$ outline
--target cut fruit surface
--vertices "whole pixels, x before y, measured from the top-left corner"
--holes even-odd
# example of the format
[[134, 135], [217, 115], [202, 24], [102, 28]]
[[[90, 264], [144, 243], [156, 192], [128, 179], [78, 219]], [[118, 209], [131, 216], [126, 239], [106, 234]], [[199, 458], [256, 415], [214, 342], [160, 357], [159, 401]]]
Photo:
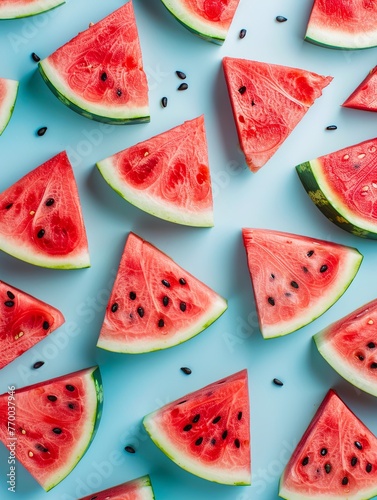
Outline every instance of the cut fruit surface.
[[21, 18], [35, 15], [40, 14], [47, 11], [59, 6], [65, 3], [65, 0], [1, 0], [0, 7], [0, 20]]
[[144, 476], [107, 489], [87, 496], [80, 499], [81, 500], [154, 500], [154, 495], [150, 479], [148, 475]]
[[4, 131], [8, 124], [13, 113], [14, 108], [18, 92], [19, 83], [18, 81], [2, 78], [0, 78], [0, 136]]
[[346, 100], [342, 105], [343, 107], [359, 109], [359, 110], [372, 111], [377, 112], [377, 66], [371, 70], [365, 78]]

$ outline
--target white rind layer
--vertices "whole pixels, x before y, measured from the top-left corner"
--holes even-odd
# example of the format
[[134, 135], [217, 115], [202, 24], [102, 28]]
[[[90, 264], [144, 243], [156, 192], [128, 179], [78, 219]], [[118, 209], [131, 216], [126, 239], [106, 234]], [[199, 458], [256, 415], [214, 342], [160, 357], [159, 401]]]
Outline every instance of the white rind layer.
[[6, 127], [12, 115], [16, 100], [18, 91], [19, 83], [18, 81], [7, 79], [2, 80], [6, 82], [7, 88], [6, 95], [0, 106], [0, 135], [2, 134]]
[[35, 15], [40, 14], [47, 11], [59, 6], [65, 3], [65, 0], [35, 0], [31, 2], [25, 2], [25, 4], [17, 3], [16, 7], [10, 2], [0, 2], [0, 19], [13, 19], [27, 17]]
[[[366, 32], [355, 33], [337, 30], [325, 30], [322, 28], [315, 26], [309, 25], [305, 36], [305, 40], [321, 45], [332, 48], [345, 49], [360, 49], [369, 48], [377, 46], [377, 30]], [[361, 25], [360, 29], [362, 29]]]
[[279, 496], [284, 499], [289, 500], [367, 500], [371, 499], [375, 497], [377, 493], [377, 486], [367, 489], [361, 490], [354, 494], [348, 495], [333, 495], [335, 494], [328, 495], [326, 492], [322, 494], [309, 494], [307, 495], [301, 492], [303, 491], [297, 492], [286, 489], [281, 483], [279, 491]]

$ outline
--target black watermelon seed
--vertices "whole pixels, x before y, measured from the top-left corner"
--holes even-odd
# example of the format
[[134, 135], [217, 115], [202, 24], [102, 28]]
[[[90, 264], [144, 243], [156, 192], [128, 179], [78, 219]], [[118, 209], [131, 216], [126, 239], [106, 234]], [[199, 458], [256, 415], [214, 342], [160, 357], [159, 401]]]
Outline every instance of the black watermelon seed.
[[122, 90], [118, 88], [116, 92], [118, 97], [122, 96]]
[[203, 437], [199, 437], [195, 442], [196, 447], [197, 446], [201, 445], [203, 441]]
[[89, 500], [97, 500], [98, 498], [97, 494], [96, 496], [91, 497], [91, 499]]
[[40, 444], [37, 444], [36, 447], [36, 449], [45, 453], [49, 451], [47, 448]]
[[275, 305], [275, 301], [272, 297], [268, 297], [268, 303], [273, 306]]
[[251, 102], [251, 106], [255, 106], [255, 103], [253, 99]]
[[180, 310], [183, 312], [187, 311], [186, 310], [186, 303], [182, 301], [181, 303], [180, 301]]
[[365, 359], [363, 355], [359, 353], [360, 354], [357, 354], [358, 359], [361, 361], [363, 361]]
[[164, 296], [162, 300], [164, 306], [167, 307], [169, 303], [169, 298], [168, 296]]
[[107, 80], [107, 76], [106, 72], [103, 72], [101, 75], [101, 79], [102, 81], [106, 81]]
[[66, 387], [67, 390], [71, 392], [72, 392], [76, 389], [75, 388], [73, 385], [69, 384], [67, 384]]
[[34, 52], [32, 52], [31, 56], [32, 58], [35, 62], [39, 62], [40, 61], [40, 57]]
[[320, 269], [320, 273], [323, 273], [327, 271], [328, 270], [328, 266], [325, 264], [323, 265], [322, 265]]
[[314, 254], [314, 251], [313, 250], [309, 250], [311, 251], [307, 252], [307, 256], [310, 257]]
[[183, 400], [178, 403], [177, 404], [179, 405], [184, 403], [188, 400]]
[[56, 427], [52, 429], [53, 433], [58, 434], [56, 435], [60, 435], [62, 433], [62, 429], [58, 427]]
[[10, 203], [5, 206], [6, 210], [9, 210], [13, 205], [13, 203]]
[[242, 419], [242, 415], [243, 415], [242, 411], [239, 411], [237, 417], [238, 420], [241, 420]]
[[309, 463], [309, 457], [306, 456], [302, 461], [302, 465], [305, 466]]
[[376, 369], [377, 367], [377, 363], [376, 362], [372, 362], [370, 366], [371, 369]]
[[328, 450], [326, 448], [322, 448], [320, 452], [322, 456], [328, 455], [327, 454]]
[[7, 301], [5, 301], [4, 304], [6, 307], [13, 307], [14, 305], [14, 301], [10, 300]]
[[228, 432], [226, 429], [222, 434], [222, 436], [221, 436], [223, 440], [225, 440], [228, 434]]
[[246, 86], [241, 86], [238, 90], [241, 95], [245, 93], [247, 89], [246, 90]]
[[280, 23], [286, 22], [287, 20], [287, 18], [283, 16], [279, 15], [280, 16], [276, 16], [276, 21]]
[[239, 33], [239, 38], [241, 39], [245, 38], [247, 31], [246, 29], [241, 29]]
[[117, 304], [116, 302], [112, 304], [111, 309], [112, 312], [116, 312], [117, 311], [119, 307], [118, 302]]
[[362, 445], [359, 441], [355, 441], [354, 444], [356, 447], [357, 448], [360, 450], [362, 450], [363, 446]]
[[273, 381], [274, 384], [278, 386], [283, 386], [283, 382], [280, 380], [276, 378], [274, 378]]
[[183, 80], [186, 79], [186, 74], [184, 72], [177, 70], [176, 73], [179, 78]]
[[184, 278], [180, 278], [179, 281], [180, 284], [182, 285], [186, 285], [187, 282], [186, 281]]
[[52, 206], [54, 204], [55, 200], [52, 198], [48, 198], [45, 203], [46, 206]]
[[126, 452], [133, 454], [135, 453], [135, 449], [132, 446], [128, 445], [126, 446], [124, 447], [126, 448], [124, 448]]
[[188, 88], [188, 84], [186, 83], [182, 83], [178, 86], [177, 90], [182, 91], [187, 90]]
[[165, 287], [170, 288], [170, 284], [169, 281], [165, 280], [167, 279], [162, 279], [161, 282]]
[[38, 136], [42, 136], [46, 133], [47, 129], [47, 127], [45, 126], [43, 127], [42, 127], [37, 130], [37, 134]]
[[357, 457], [353, 456], [355, 457], [352, 457], [351, 461], [351, 465], [354, 466], [356, 465], [358, 460]]
[[273, 279], [275, 279], [275, 275], [272, 273], [271, 272], [270, 277]]
[[325, 472], [328, 474], [330, 473], [332, 468], [330, 464], [328, 463], [326, 463], [324, 467], [325, 468]]
[[181, 367], [181, 371], [187, 375], [188, 375], [192, 373], [192, 370], [190, 368], [186, 367]]
[[[375, 343], [373, 342], [369, 342], [367, 345], [368, 348], [373, 349], [376, 347]], [[11, 296], [10, 298], [12, 298]]]
[[236, 447], [236, 448], [240, 448], [240, 442], [238, 438], [236, 438], [234, 442], [234, 443]]
[[347, 476], [343, 477], [342, 481], [342, 485], [345, 485], [343, 486], [347, 485], [349, 481], [347, 477], [345, 477]]
[[215, 424], [219, 422], [221, 418], [221, 416], [218, 416], [216, 417], [212, 420], [213, 425], [214, 424]]
[[372, 464], [368, 463], [366, 467], [366, 472], [369, 473], [372, 471]]
[[188, 424], [183, 427], [183, 431], [187, 432], [191, 430], [192, 429], [192, 425], [190, 424]]
[[5, 292], [7, 293], [8, 298], [12, 300], [15, 299], [15, 295], [10, 291]]
[[129, 296], [131, 300], [135, 300], [136, 298], [136, 293], [133, 291], [131, 291], [129, 295]]
[[57, 401], [57, 397], [54, 395], [48, 395], [47, 398], [49, 401], [53, 402]]
[[44, 361], [37, 361], [39, 362], [35, 362], [33, 366], [34, 369], [38, 369], [44, 365]]
[[285, 294], [284, 295], [288, 297], [291, 297], [292, 295], [293, 294], [289, 292], [285, 292]]
[[48, 330], [50, 326], [49, 322], [48, 321], [44, 321], [42, 326], [44, 330]]
[[144, 310], [141, 306], [137, 308], [137, 312], [140, 317], [142, 318], [144, 315]]
[[198, 422], [200, 418], [200, 414], [196, 414], [192, 420], [193, 423], [197, 423]]
[[45, 230], [44, 229], [40, 229], [38, 233], [37, 234], [37, 238], [39, 238], [39, 239], [43, 237], [45, 233]]
[[165, 324], [163, 319], [159, 319], [158, 323], [158, 327], [160, 328], [164, 327]]
[[335, 125], [330, 125], [326, 127], [326, 130], [336, 130], [337, 128], [337, 126]]
[[68, 403], [68, 407], [71, 409], [74, 409], [75, 408], [75, 404], [73, 403]]
[[290, 281], [292, 282], [290, 283], [292, 287], [297, 289], [299, 288], [299, 284], [298, 286], [297, 282], [293, 281]]
[[302, 267], [304, 268], [302, 268], [305, 274], [306, 273], [308, 272], [308, 268], [304, 266]]
[[162, 107], [165, 108], [167, 107], [168, 101], [167, 97], [165, 95], [163, 98], [162, 96], [161, 103]]
[[211, 442], [212, 445], [215, 445], [216, 443], [216, 439], [214, 438], [212, 438], [210, 442]]

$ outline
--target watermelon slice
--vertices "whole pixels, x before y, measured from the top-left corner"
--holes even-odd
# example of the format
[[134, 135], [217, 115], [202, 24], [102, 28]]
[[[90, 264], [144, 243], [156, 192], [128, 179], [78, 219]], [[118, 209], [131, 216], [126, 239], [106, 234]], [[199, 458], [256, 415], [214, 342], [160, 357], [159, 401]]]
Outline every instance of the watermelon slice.
[[231, 485], [249, 485], [251, 480], [250, 433], [250, 417], [247, 373], [246, 369], [206, 386], [162, 407], [144, 418], [143, 423], [147, 431], [157, 446], [178, 465], [189, 472], [205, 479], [219, 483]]
[[373, 239], [377, 239], [377, 208], [375, 204], [375, 198], [377, 194], [377, 179], [375, 171], [377, 167], [377, 137], [323, 156], [296, 166], [297, 172], [302, 183], [310, 198], [327, 218], [341, 228], [357, 236]]
[[0, 439], [9, 449], [12, 442], [15, 446], [15, 456], [46, 491], [50, 490], [66, 477], [77, 464], [86, 451], [94, 436], [98, 426], [102, 410], [102, 385], [99, 367], [92, 367], [30, 386], [14, 390], [11, 386], [8, 392], [0, 396]]
[[54, 94], [65, 104], [75, 111], [88, 118], [112, 124], [123, 124], [149, 121], [148, 83], [143, 67], [141, 50], [132, 2], [129, 2], [75, 37], [38, 64], [43, 78]]
[[90, 267], [87, 239], [83, 220], [78, 192], [72, 168], [65, 152], [61, 152], [27, 174], [0, 194], [0, 249], [15, 257], [30, 263], [44, 267], [66, 269]]
[[130, 233], [127, 239], [116, 279], [108, 303], [97, 346], [110, 351], [129, 353], [142, 353], [167, 348], [184, 342], [202, 331], [215, 321], [227, 308], [227, 302], [207, 286], [183, 269], [165, 254], [133, 233]]
[[223, 61], [223, 68], [241, 148], [245, 156], [247, 164], [252, 172], [258, 171], [273, 155], [287, 138], [309, 109], [317, 98], [322, 95], [322, 91], [333, 79], [329, 76], [323, 76], [301, 69], [250, 60], [225, 57]]
[[21, 18], [36, 15], [45, 12], [61, 5], [65, 3], [65, 0], [1, 0], [0, 5], [0, 20]]
[[320, 353], [337, 372], [351, 383], [361, 389], [377, 397], [377, 299], [375, 299], [328, 326], [320, 332], [316, 334], [313, 338]]
[[372, 111], [377, 112], [377, 66], [375, 66], [368, 74], [366, 77], [354, 91], [346, 100], [342, 105], [343, 107], [359, 109], [359, 110]]
[[323, 46], [336, 49], [362, 49], [377, 46], [377, 3], [373, 0], [314, 0], [305, 36], [305, 40], [312, 43]]
[[213, 204], [204, 117], [201, 116], [135, 145], [97, 163], [97, 167], [109, 185], [125, 199], [142, 210], [165, 220], [185, 225], [207, 227], [213, 226]]
[[64, 317], [60, 311], [48, 304], [0, 280], [0, 296], [1, 300], [0, 327], [0, 369], [4, 367], [33, 346], [64, 323]]
[[279, 496], [288, 500], [313, 500], [317, 499], [328, 500], [364, 500], [369, 499], [377, 495], [377, 439], [371, 432], [344, 403], [334, 391], [330, 390], [327, 394], [293, 453], [281, 477]]
[[[0, 135], [2, 134], [8, 124], [13, 112], [18, 92], [19, 83], [18, 81], [2, 78], [0, 78]], [[1, 5], [0, 10], [1, 12]]]
[[301, 328], [321, 315], [338, 300], [348, 287], [357, 273], [363, 257], [355, 248], [309, 237], [265, 229], [249, 229], [243, 228], [242, 232], [254, 294], [260, 329], [264, 339], [285, 335]]
[[225, 39], [239, 3], [239, 0], [205, 0], [204, 2], [201, 0], [162, 0], [163, 4], [182, 25], [190, 31], [204, 39], [217, 44], [222, 44]]
[[81, 500], [154, 500], [154, 495], [149, 476], [147, 475], [141, 477], [107, 489], [87, 496], [80, 499]]

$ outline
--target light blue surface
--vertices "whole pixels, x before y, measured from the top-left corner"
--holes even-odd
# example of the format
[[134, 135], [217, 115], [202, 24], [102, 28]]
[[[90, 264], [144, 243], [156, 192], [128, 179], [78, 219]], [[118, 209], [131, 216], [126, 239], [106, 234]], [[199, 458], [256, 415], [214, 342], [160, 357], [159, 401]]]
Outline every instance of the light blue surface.
[[[92, 268], [82, 271], [59, 271], [37, 268], [0, 253], [0, 278], [58, 307], [66, 317], [66, 324], [0, 373], [0, 392], [12, 383], [19, 387], [99, 363], [103, 377], [105, 397], [103, 418], [96, 438], [82, 461], [62, 483], [46, 494], [20, 465], [17, 469], [17, 494], [7, 492], [7, 450], [0, 446], [0, 498], [24, 500], [71, 500], [142, 475], [150, 474], [157, 500], [276, 500], [280, 473], [327, 390], [332, 386], [372, 431], [377, 432], [377, 399], [356, 390], [334, 372], [319, 355], [310, 337], [334, 320], [376, 297], [377, 242], [359, 239], [332, 225], [314, 206], [303, 189], [293, 168], [296, 164], [377, 135], [377, 115], [339, 107], [376, 63], [376, 49], [353, 52], [334, 51], [303, 42], [311, 1], [257, 2], [242, 0], [224, 46], [220, 47], [199, 39], [178, 24], [158, 0], [133, 0], [150, 88], [151, 124], [128, 126], [105, 126], [81, 117], [59, 102], [42, 80], [30, 56], [33, 51], [43, 58], [77, 33], [122, 5], [122, 0], [72, 0], [52, 12], [25, 20], [5, 21], [0, 24], [1, 76], [20, 80], [19, 95], [13, 117], [0, 140], [0, 192], [36, 166], [65, 148], [71, 158], [80, 193], [89, 240]], [[107, 299], [128, 231], [132, 230], [154, 244], [229, 300], [229, 310], [207, 330], [185, 344], [164, 351], [142, 355], [116, 355], [95, 348]], [[312, 324], [286, 337], [265, 341], [259, 333], [240, 228], [256, 226], [304, 234], [357, 247], [365, 256], [361, 269], [347, 292], [332, 308]], [[141, 417], [163, 404], [242, 368], [248, 368], [251, 402], [253, 481], [252, 487], [232, 487], [209, 483], [180, 469], [161, 453], [141, 428]], [[97, 160], [203, 113], [206, 122], [215, 204], [215, 228], [197, 229], [175, 225], [149, 216], [125, 202], [106, 184], [93, 165]], [[254, 176], [246, 167], [239, 148], [220, 62], [227, 55], [295, 66], [334, 76], [332, 83], [265, 167]], [[177, 69], [187, 73], [188, 91], [178, 92]], [[37, 359], [47, 362], [39, 371], [31, 368]], [[41, 125], [49, 127], [44, 137], [35, 136]], [[122, 449], [130, 443], [137, 451], [132, 456]], [[274, 376], [285, 382], [283, 388], [271, 384]], [[183, 365], [192, 368], [190, 377], [179, 371]], [[238, 39], [240, 28], [247, 28], [247, 38]], [[160, 106], [162, 95], [169, 98], [167, 109]], [[289, 21], [279, 24], [274, 19], [283, 14]], [[335, 132], [324, 130], [330, 123], [339, 126]]]

